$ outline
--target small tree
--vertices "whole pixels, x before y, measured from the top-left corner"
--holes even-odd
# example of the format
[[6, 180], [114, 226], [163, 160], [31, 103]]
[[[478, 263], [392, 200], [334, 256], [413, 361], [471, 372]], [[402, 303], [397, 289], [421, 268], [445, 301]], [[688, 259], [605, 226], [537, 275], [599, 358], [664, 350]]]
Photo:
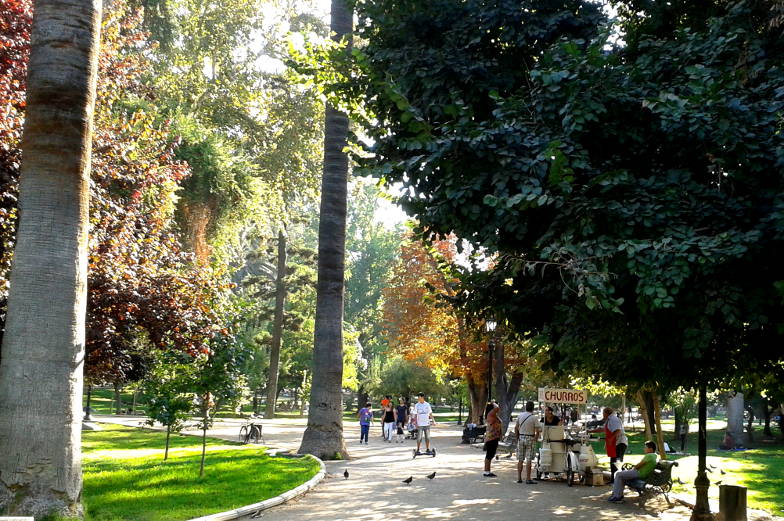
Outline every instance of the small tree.
[[168, 460], [168, 455], [171, 432], [180, 432], [183, 426], [193, 409], [193, 401], [191, 396], [187, 391], [189, 381], [192, 377], [194, 370], [193, 360], [182, 361], [164, 360], [158, 362], [142, 385], [142, 392], [147, 396], [147, 413], [149, 417], [147, 424], [152, 425], [156, 422], [166, 426], [166, 444], [164, 460]]
[[232, 404], [237, 402], [242, 395], [245, 380], [241, 373], [242, 361], [245, 354], [241, 343], [237, 342], [235, 336], [228, 334], [213, 339], [210, 353], [199, 357], [195, 363], [196, 371], [190, 387], [196, 394], [200, 419], [199, 424], [202, 431], [202, 449], [199, 476], [203, 478], [206, 453], [206, 433], [213, 423], [215, 414], [223, 404]]

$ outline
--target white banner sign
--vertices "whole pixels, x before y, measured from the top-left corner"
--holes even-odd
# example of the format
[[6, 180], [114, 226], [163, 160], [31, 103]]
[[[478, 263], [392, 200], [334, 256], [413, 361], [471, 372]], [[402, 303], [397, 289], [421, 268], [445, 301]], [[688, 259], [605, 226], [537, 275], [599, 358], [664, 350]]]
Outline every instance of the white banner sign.
[[538, 393], [538, 398], [539, 402], [565, 404], [587, 404], [588, 393], [584, 390], [558, 389], [548, 388], [539, 388]]

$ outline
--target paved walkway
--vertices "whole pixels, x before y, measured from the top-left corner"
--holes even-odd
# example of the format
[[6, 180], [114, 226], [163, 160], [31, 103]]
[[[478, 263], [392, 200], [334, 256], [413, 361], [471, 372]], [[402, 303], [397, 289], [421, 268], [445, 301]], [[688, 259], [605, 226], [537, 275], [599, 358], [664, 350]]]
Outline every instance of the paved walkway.
[[[484, 453], [476, 448], [460, 444], [460, 427], [440, 423], [433, 430], [433, 445], [437, 448], [438, 457], [411, 457], [415, 442], [407, 439], [403, 444], [386, 443], [381, 439], [378, 424], [373, 426], [369, 445], [358, 445], [359, 429], [353, 423], [346, 426], [346, 439], [352, 459], [342, 462], [327, 462], [328, 477], [313, 491], [285, 505], [265, 511], [257, 518], [246, 517], [241, 520], [262, 519], [266, 521], [334, 521], [446, 520], [485, 521], [489, 519], [537, 521], [563, 520], [568, 516], [571, 521], [607, 521], [656, 518], [665, 521], [686, 521], [691, 511], [680, 505], [669, 510], [663, 498], [650, 501], [644, 512], [633, 501], [619, 505], [608, 504], [609, 487], [566, 486], [564, 482], [544, 482], [534, 485], [516, 484], [515, 460], [502, 459], [492, 465], [497, 478], [483, 478], [481, 472]], [[265, 444], [270, 447], [297, 450], [307, 420], [287, 419], [263, 420]], [[221, 420], [208, 432], [210, 436], [236, 440], [242, 420]], [[95, 420], [138, 426], [141, 418], [117, 416], [97, 416]], [[424, 475], [437, 471], [436, 479], [429, 481]], [[410, 486], [400, 482], [410, 476], [415, 478]], [[342, 475], [345, 469], [351, 474], [347, 481]]]

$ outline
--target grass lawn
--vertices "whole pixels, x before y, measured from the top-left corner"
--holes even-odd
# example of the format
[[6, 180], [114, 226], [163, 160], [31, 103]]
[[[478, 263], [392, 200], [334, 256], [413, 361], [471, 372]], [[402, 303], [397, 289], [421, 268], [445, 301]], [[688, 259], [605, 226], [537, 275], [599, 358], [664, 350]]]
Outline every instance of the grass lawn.
[[271, 458], [264, 454], [265, 447], [240, 445], [222, 440], [208, 438], [204, 478], [198, 478], [201, 447], [201, 439], [193, 436], [172, 435], [168, 461], [162, 461], [166, 434], [156, 431], [102, 424], [103, 431], [84, 431], [82, 444], [84, 480], [83, 499], [86, 521], [180, 521], [227, 510], [268, 499], [305, 482], [318, 472], [319, 464], [312, 458], [295, 459]]
[[[94, 413], [101, 414], [114, 414], [114, 391], [110, 389], [93, 389], [91, 392], [90, 406]], [[129, 408], [133, 401], [133, 393], [122, 391], [121, 395], [124, 409]], [[137, 405], [137, 412], [144, 415], [144, 405], [140, 401]], [[87, 402], [87, 394], [85, 389], [82, 402], [82, 407], [85, 407]]]
[[[779, 438], [774, 442], [762, 442], [763, 437], [761, 426], [755, 432], [755, 443], [751, 443], [752, 450], [733, 452], [717, 450], [723, 438], [726, 422], [709, 422], [707, 464], [717, 469], [707, 475], [711, 482], [709, 497], [717, 501], [719, 496], [718, 482], [727, 485], [740, 485], [748, 488], [748, 508], [763, 510], [778, 516], [782, 516], [781, 493], [784, 488], [784, 443]], [[680, 479], [684, 484], [674, 483], [674, 492], [692, 496], [696, 493], [693, 484], [697, 474], [698, 459], [697, 425], [691, 425], [686, 450], [691, 456], [669, 455], [668, 459], [678, 460], [679, 466], [672, 471], [674, 480]], [[642, 456], [644, 437], [644, 433], [627, 432], [633, 453], [624, 459], [635, 464]], [[664, 425], [666, 441], [673, 440], [674, 436]], [[680, 448], [680, 442], [672, 444], [674, 448]]]

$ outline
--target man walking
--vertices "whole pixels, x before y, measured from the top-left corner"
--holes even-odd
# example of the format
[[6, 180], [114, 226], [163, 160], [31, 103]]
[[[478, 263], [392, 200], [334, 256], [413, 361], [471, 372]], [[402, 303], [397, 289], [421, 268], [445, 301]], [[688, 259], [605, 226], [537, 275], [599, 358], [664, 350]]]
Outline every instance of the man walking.
[[424, 436], [426, 445], [426, 450], [430, 453], [430, 439], [429, 432], [430, 426], [435, 424], [434, 418], [432, 413], [432, 409], [429, 403], [425, 401], [425, 394], [420, 392], [418, 395], [418, 400], [414, 407], [414, 413], [416, 417], [418, 433], [417, 442], [417, 452], [420, 452], [421, 442]]
[[531, 401], [527, 401], [525, 407], [525, 412], [520, 413], [517, 418], [515, 426], [515, 431], [518, 441], [517, 483], [523, 483], [522, 476], [522, 472], [524, 461], [526, 465], [526, 484], [536, 484], [536, 481], [531, 479], [531, 467], [535, 445], [541, 430], [539, 423], [533, 413], [535, 404]]

